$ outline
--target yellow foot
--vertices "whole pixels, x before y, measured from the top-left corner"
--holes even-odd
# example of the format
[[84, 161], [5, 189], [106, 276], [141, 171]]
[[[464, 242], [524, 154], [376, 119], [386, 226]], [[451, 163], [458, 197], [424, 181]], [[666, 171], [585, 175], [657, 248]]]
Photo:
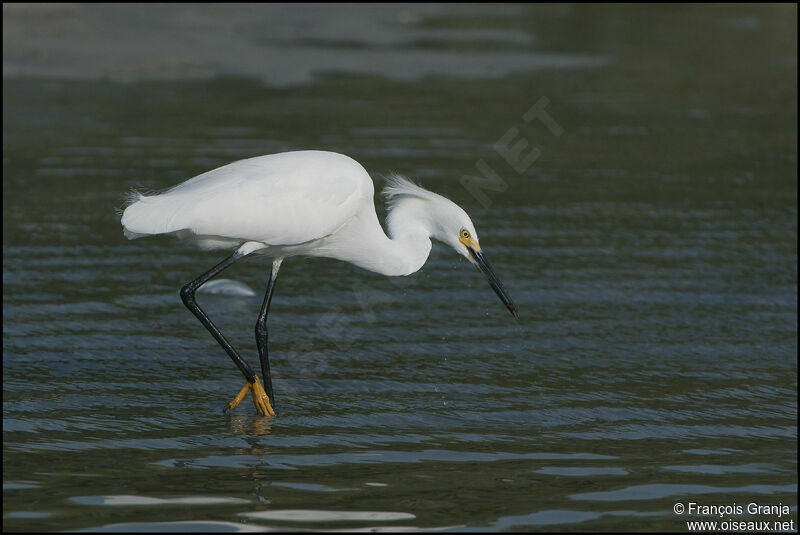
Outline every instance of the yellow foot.
[[256, 381], [252, 385], [253, 401], [257, 411], [264, 416], [274, 416], [275, 412], [271, 406], [270, 400], [263, 387], [256, 376]]
[[257, 376], [254, 383], [247, 382], [232, 401], [228, 404], [223, 412], [227, 413], [235, 408], [244, 398], [248, 391], [252, 390], [254, 406], [259, 414], [266, 416], [274, 416], [275, 413], [271, 406], [269, 398], [266, 393]]

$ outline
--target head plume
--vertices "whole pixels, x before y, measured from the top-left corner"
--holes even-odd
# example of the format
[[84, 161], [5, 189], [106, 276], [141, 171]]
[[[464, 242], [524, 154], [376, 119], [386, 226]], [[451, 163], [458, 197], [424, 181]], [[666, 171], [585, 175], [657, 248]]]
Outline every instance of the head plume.
[[463, 209], [445, 197], [425, 189], [399, 174], [393, 173], [386, 177], [386, 187], [382, 190], [388, 201], [389, 212], [387, 218], [387, 225], [390, 236], [394, 237], [409, 229], [422, 230], [426, 235], [450, 245], [463, 255], [469, 257], [458, 241], [461, 230], [466, 229], [478, 239], [474, 227], [469, 217]]
[[442, 196], [425, 189], [403, 176], [397, 173], [392, 173], [385, 177], [386, 185], [382, 191], [387, 200], [390, 207], [396, 205], [398, 201], [404, 198], [414, 197], [419, 199], [433, 201], [447, 199]]

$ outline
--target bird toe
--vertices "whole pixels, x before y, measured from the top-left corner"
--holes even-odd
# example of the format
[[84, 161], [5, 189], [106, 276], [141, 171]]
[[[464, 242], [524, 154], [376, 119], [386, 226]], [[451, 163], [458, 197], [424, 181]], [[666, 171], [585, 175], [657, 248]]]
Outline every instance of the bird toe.
[[253, 397], [253, 401], [257, 411], [264, 416], [274, 416], [275, 413], [271, 406], [270, 400], [264, 389], [260, 382], [256, 378], [256, 382], [252, 383]]

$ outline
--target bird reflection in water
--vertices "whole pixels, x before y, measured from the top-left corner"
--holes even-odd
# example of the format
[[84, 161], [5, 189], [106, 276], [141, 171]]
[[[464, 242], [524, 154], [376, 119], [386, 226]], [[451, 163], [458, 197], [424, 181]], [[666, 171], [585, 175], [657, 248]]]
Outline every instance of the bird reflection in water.
[[[271, 420], [242, 414], [231, 415], [228, 421], [229, 430], [236, 435], [252, 436], [267, 435], [271, 433]], [[254, 450], [249, 453], [256, 455], [267, 454], [267, 451], [262, 448], [259, 448], [254, 445]]]

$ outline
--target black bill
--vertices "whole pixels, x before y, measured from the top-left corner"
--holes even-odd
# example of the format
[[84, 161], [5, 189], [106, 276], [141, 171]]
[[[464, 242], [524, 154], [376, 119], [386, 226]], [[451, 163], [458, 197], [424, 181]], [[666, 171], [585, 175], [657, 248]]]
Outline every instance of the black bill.
[[485, 275], [490, 286], [515, 318], [519, 319], [515, 306], [508, 293], [503, 285], [496, 275], [493, 269], [481, 251], [475, 251], [472, 247], [468, 247], [469, 252], [476, 263], [479, 270]]

